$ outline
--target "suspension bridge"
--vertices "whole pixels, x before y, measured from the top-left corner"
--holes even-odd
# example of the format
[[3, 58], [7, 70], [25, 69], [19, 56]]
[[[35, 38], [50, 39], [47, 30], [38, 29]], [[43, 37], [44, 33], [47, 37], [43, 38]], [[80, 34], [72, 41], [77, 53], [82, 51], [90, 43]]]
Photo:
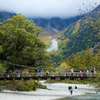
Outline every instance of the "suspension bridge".
[[[18, 73], [19, 74], [13, 73], [6, 74], [4, 75], [5, 74], [0, 74], [0, 80], [22, 80], [37, 79], [85, 79], [89, 78], [87, 79], [94, 78], [100, 75], [99, 73], [90, 73], [92, 72], [88, 73], [90, 72], [86, 73], [88, 72], [82, 72], [80, 75], [80, 72], [72, 72], [74, 73], [70, 72], [57, 72], [57, 70], [56, 69], [44, 68], [40, 68], [28, 66], [22, 65], [17, 64], [8, 62], [6, 61], [0, 60], [1, 63], [9, 64], [15, 66], [17, 66], [21, 68], [23, 67], [26, 68], [30, 68], [41, 69], [48, 70], [46, 69], [52, 70], [56, 70], [56, 72], [51, 72], [47, 73], [45, 72], [41, 72], [37, 73], [39, 72], [35, 73], [20, 73], [22, 74]], [[92, 68], [92, 66], [87, 66], [90, 68]], [[100, 66], [99, 64], [98, 66]]]
[[0, 74], [0, 80], [22, 80], [37, 79], [72, 79], [70, 80], [79, 79], [85, 79], [89, 78], [87, 79], [94, 78], [95, 78], [100, 75], [99, 73], [83, 73], [85, 72], [81, 73], [81, 74], [80, 76], [80, 72], [72, 72], [74, 73], [68, 72], [59, 72], [61, 73], [57, 72], [51, 72], [49, 73], [43, 72], [39, 73], [23, 73], [19, 74], [21, 73], [18, 74], [12, 73], [4, 75], [5, 74]]

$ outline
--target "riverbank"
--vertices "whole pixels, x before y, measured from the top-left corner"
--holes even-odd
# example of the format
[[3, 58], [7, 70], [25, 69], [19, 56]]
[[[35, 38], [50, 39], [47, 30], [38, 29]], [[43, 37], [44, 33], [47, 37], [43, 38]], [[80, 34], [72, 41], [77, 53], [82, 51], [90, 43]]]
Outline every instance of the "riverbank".
[[[13, 100], [14, 97], [14, 100], [29, 100], [27, 99], [32, 100], [53, 100], [62, 98], [71, 97], [83, 95], [87, 93], [94, 93], [92, 94], [96, 93], [94, 89], [94, 87], [90, 86], [87, 84], [74, 84], [60, 83], [56, 83], [52, 84], [44, 83], [44, 81], [40, 81], [41, 84], [42, 82], [42, 84], [47, 86], [48, 89], [37, 89], [36, 91], [28, 92], [24, 92], [26, 91], [21, 92], [15, 91], [17, 92], [11, 91], [4, 91], [1, 93], [0, 94], [0, 98], [1, 98], [0, 100]], [[73, 94], [71, 96], [69, 91], [68, 88], [69, 86], [72, 86], [73, 90]], [[78, 88], [76, 89], [73, 87], [77, 86]]]

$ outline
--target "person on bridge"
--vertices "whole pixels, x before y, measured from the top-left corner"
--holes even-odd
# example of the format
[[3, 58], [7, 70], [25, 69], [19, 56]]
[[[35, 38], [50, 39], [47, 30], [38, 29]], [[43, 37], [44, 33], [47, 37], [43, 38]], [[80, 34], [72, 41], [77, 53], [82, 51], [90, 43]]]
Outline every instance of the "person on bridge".
[[38, 76], [40, 76], [40, 69], [38, 69]]
[[40, 75], [42, 78], [42, 69], [40, 69]]
[[36, 77], [37, 75], [38, 70], [36, 68], [35, 73]]
[[46, 70], [46, 76], [48, 76], [49, 72], [50, 71]]
[[15, 77], [18, 77], [18, 70], [16, 70], [15, 73]]
[[29, 70], [29, 75], [31, 78], [31, 70]]
[[67, 70], [66, 68], [65, 75], [66, 77], [67, 75]]
[[73, 67], [71, 70], [71, 76], [73, 76]]
[[6, 76], [6, 70], [4, 70], [3, 73], [4, 76]]
[[89, 73], [87, 69], [87, 71], [86, 75], [87, 73], [87, 77]]
[[20, 77], [22, 77], [22, 70], [20, 70]]
[[94, 66], [93, 70], [94, 74], [96, 74], [96, 70]]
[[82, 78], [82, 71], [80, 69], [80, 75]]

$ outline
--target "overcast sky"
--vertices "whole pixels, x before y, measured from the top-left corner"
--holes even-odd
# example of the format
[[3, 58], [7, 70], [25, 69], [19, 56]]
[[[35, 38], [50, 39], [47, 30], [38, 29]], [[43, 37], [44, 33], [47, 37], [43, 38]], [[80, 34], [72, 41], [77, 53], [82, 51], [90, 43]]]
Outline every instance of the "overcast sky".
[[[91, 8], [94, 5], [96, 7], [98, 5], [100, 4], [100, 0], [0, 0], [0, 11], [8, 11], [18, 13], [24, 14], [27, 17], [44, 17], [42, 18], [51, 17], [59, 17], [64, 18], [77, 15], [77, 13], [80, 11], [78, 11], [80, 8], [85, 10], [85, 8], [88, 4], [88, 8], [90, 4]], [[96, 6], [93, 4], [97, 3], [96, 4]]]

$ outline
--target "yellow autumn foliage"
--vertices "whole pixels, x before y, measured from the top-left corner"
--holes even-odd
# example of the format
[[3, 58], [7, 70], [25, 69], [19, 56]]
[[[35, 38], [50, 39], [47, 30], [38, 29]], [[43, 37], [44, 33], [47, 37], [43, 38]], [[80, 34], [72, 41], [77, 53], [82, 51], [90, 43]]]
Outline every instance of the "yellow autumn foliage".
[[68, 65], [64, 62], [65, 63], [61, 63], [61, 65], [55, 69], [58, 69], [57, 73], [58, 72], [65, 72], [66, 69], [71, 67]]

